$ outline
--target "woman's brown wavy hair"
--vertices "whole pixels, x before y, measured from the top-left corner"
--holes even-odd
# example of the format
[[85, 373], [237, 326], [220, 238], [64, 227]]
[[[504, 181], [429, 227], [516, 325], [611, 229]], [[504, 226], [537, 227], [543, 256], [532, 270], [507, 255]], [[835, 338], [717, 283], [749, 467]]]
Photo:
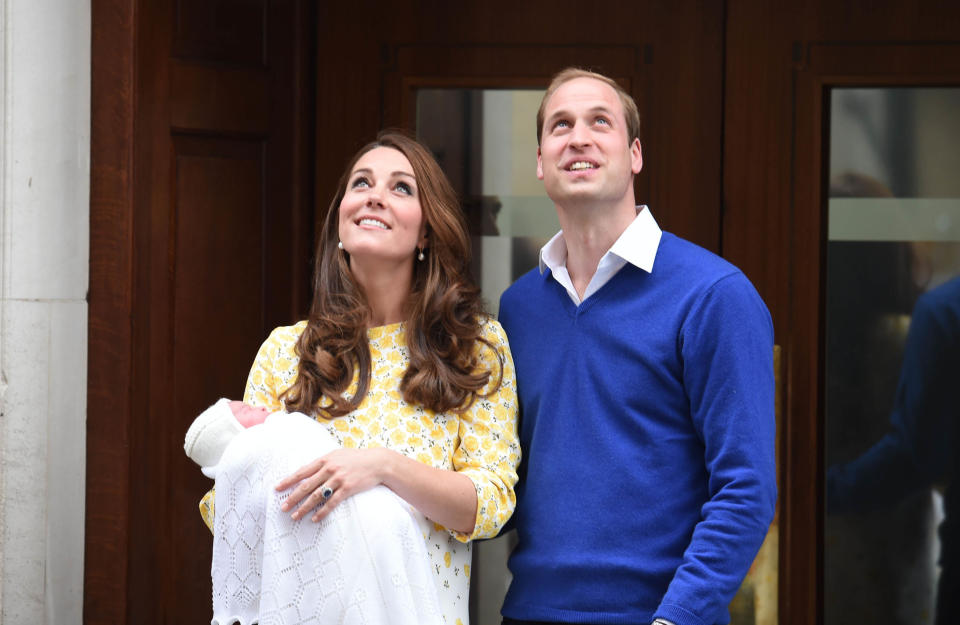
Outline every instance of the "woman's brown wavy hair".
[[[350, 272], [347, 252], [339, 249], [339, 210], [353, 168], [364, 154], [381, 146], [401, 151], [412, 165], [426, 228], [428, 245], [425, 261], [415, 260], [405, 330], [410, 362], [399, 385], [405, 401], [439, 412], [460, 412], [469, 408], [477, 398], [494, 392], [502, 381], [503, 357], [498, 348], [481, 336], [481, 325], [486, 318], [479, 290], [469, 275], [470, 247], [465, 220], [451, 185], [428, 149], [402, 133], [385, 131], [358, 152], [345, 169], [329, 207], [318, 244], [314, 274], [313, 299], [306, 328], [295, 345], [299, 360], [297, 381], [281, 395], [287, 410], [333, 418], [357, 409], [369, 389], [371, 358], [367, 337], [369, 307], [363, 291]], [[497, 372], [478, 370], [480, 351], [485, 347], [493, 351], [499, 363]], [[344, 396], [357, 371], [359, 384], [353, 396]], [[494, 374], [498, 377], [487, 393], [481, 393]]]

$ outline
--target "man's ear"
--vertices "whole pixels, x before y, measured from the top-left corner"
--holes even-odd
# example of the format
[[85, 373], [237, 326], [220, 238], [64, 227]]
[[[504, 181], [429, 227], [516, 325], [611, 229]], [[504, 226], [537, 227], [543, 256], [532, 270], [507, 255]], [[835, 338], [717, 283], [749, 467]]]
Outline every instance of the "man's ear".
[[543, 180], [544, 177], [542, 164], [541, 151], [539, 147], [537, 149], [537, 169], [536, 171], [538, 180]]
[[641, 145], [638, 139], [635, 138], [632, 143], [630, 148], [631, 158], [631, 169], [634, 175], [639, 174], [642, 168], [643, 161], [642, 154]]

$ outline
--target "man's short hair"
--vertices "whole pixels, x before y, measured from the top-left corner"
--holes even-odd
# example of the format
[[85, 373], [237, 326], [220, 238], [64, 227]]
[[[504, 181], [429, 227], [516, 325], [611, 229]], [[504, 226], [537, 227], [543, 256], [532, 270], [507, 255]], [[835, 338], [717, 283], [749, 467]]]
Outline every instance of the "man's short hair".
[[569, 67], [562, 70], [554, 76], [543, 97], [537, 115], [537, 142], [539, 147], [541, 139], [544, 121], [545, 109], [547, 102], [557, 89], [565, 83], [578, 78], [589, 78], [597, 80], [606, 84], [613, 88], [621, 102], [627, 127], [627, 133], [629, 142], [639, 138], [640, 126], [640, 118], [637, 106], [631, 95], [624, 90], [617, 82], [606, 76], [592, 71], [576, 67]]

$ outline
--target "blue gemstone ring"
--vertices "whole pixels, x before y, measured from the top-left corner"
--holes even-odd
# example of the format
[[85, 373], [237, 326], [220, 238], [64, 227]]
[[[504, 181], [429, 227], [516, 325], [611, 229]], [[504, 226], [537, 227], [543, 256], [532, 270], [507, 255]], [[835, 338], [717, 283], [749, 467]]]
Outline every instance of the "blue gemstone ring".
[[321, 494], [324, 500], [328, 499], [334, 494], [334, 490], [328, 486], [324, 485], [321, 489]]

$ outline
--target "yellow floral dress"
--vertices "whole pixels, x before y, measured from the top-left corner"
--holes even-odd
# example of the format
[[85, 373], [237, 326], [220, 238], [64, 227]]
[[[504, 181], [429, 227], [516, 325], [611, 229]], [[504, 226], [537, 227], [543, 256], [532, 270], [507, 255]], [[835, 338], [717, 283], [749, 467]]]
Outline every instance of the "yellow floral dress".
[[[513, 512], [520, 450], [516, 429], [517, 404], [514, 368], [506, 337], [498, 322], [489, 318], [483, 322], [483, 337], [499, 349], [505, 360], [501, 386], [491, 396], [478, 398], [466, 413], [438, 413], [404, 402], [399, 386], [409, 362], [403, 323], [368, 329], [368, 338], [372, 360], [372, 372], [369, 391], [357, 409], [351, 413], [334, 419], [318, 419], [341, 445], [348, 448], [384, 447], [396, 451], [430, 466], [462, 472], [472, 480], [477, 492], [478, 504], [474, 531], [470, 534], [449, 530], [437, 524], [426, 524], [425, 538], [447, 623], [462, 625], [467, 623], [470, 571], [470, 539], [494, 537]], [[302, 321], [295, 325], [276, 328], [260, 348], [248, 378], [243, 401], [275, 411], [285, 408], [279, 397], [296, 380], [299, 359], [294, 347], [307, 322]], [[481, 366], [491, 370], [491, 384], [496, 381], [498, 368], [496, 357], [485, 345], [479, 345]], [[213, 527], [213, 494], [211, 490], [200, 503], [201, 514], [208, 526]], [[355, 380], [348, 393], [353, 394], [356, 384]]]

